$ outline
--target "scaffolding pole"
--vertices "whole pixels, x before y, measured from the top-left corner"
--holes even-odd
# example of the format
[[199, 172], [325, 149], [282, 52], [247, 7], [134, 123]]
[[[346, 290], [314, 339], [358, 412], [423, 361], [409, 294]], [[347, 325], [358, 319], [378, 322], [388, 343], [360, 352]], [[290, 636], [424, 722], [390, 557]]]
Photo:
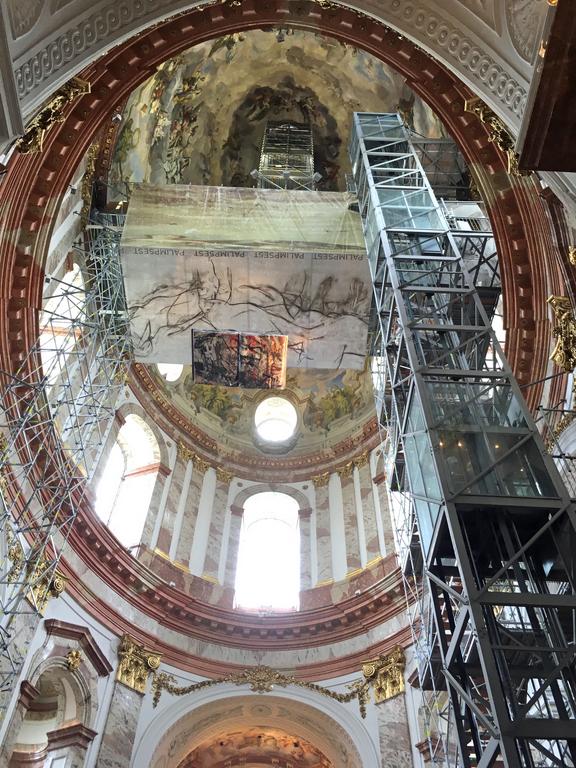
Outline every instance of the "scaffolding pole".
[[373, 362], [377, 404], [386, 434], [388, 475], [393, 511], [398, 520], [400, 562], [411, 600], [410, 615], [432, 759], [447, 766], [529, 768], [573, 766], [576, 753], [576, 509], [557, 469], [545, 448], [490, 324], [499, 291], [493, 258], [486, 263], [481, 247], [472, 252], [461, 238], [447, 208], [437, 201], [411, 140], [397, 115], [356, 113], [350, 151], [374, 287]]
[[1, 526], [6, 539], [7, 550], [0, 576], [0, 715], [3, 719], [36, 625], [33, 618], [41, 616], [47, 600], [65, 587], [56, 568], [96, 467], [132, 355], [129, 326], [119, 252], [123, 216], [98, 214], [85, 229], [84, 248], [76, 249], [83, 269], [68, 280], [47, 279], [47, 297], [42, 311], [37, 314], [38, 339], [15, 371], [0, 371], [0, 386], [3, 415], [0, 461]]

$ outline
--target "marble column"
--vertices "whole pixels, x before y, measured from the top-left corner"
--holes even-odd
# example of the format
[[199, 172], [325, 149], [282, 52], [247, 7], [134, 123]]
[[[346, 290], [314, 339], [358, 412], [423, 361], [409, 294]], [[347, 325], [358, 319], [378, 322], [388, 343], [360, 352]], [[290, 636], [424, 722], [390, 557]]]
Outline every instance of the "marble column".
[[224, 538], [225, 519], [230, 501], [230, 487], [233, 476], [224, 470], [216, 469], [216, 481], [211, 512], [209, 532], [205, 548], [206, 554], [203, 570], [203, 575], [216, 581], [220, 581], [220, 571], [219, 567]]
[[173, 535], [178, 506], [182, 496], [182, 490], [187, 470], [191, 472], [190, 459], [184, 446], [178, 446], [177, 456], [172, 471], [168, 488], [166, 500], [159, 531], [156, 542], [152, 542], [154, 546], [168, 555], [172, 547]]
[[231, 504], [230, 511], [230, 525], [228, 539], [225, 578], [225, 585], [233, 587], [235, 584], [236, 573], [242, 520], [244, 509]]
[[403, 693], [377, 705], [380, 749], [382, 768], [413, 768], [411, 744], [406, 707], [405, 694]]
[[194, 575], [203, 576], [207, 551], [210, 528], [214, 507], [217, 479], [215, 469], [207, 466], [203, 474], [199, 498], [197, 516], [195, 522], [189, 557], [189, 569]]
[[360, 563], [360, 568], [365, 568], [368, 562], [365, 521], [363, 500], [361, 491], [361, 487], [359, 467], [355, 465], [353, 471], [353, 480], [358, 536], [358, 540]]
[[392, 533], [391, 520], [387, 497], [387, 493], [385, 484], [386, 478], [384, 471], [378, 471], [378, 462], [379, 458], [377, 454], [372, 454], [370, 461], [370, 470], [372, 477], [372, 496], [375, 510], [378, 534], [380, 552], [385, 556], [395, 551], [394, 541]]
[[358, 520], [355, 487], [353, 476], [354, 468], [350, 466], [350, 469], [347, 468], [339, 473], [342, 496], [342, 502], [345, 531], [345, 545], [347, 561], [347, 573], [359, 570], [362, 566], [360, 551], [358, 524]]
[[311, 545], [312, 541], [311, 526], [312, 508], [299, 509], [300, 550], [300, 590], [308, 589], [312, 587], [312, 558]]
[[171, 470], [164, 464], [160, 463], [152, 495], [150, 502], [141, 539], [141, 543], [147, 547], [152, 549], [152, 541], [156, 529], [156, 525], [160, 512], [163, 507], [163, 501], [166, 495], [168, 484], [168, 479], [171, 474]]
[[186, 465], [176, 510], [170, 548], [168, 553], [170, 558], [183, 564], [188, 565], [189, 556], [197, 512], [198, 498], [196, 487], [190, 487], [193, 475], [197, 478], [202, 472], [203, 466], [198, 468], [196, 458], [193, 464], [192, 457], [187, 457]]
[[119, 662], [110, 705], [96, 763], [99, 768], [125, 768], [130, 765], [138, 721], [149, 674], [158, 668], [161, 656], [145, 648], [125, 634], [121, 639], [118, 652]]
[[395, 543], [393, 529], [393, 522], [389, 502], [387, 490], [385, 483], [385, 479], [376, 478], [379, 482], [375, 484], [375, 489], [379, 497], [385, 552], [387, 556], [395, 552]]
[[342, 489], [340, 477], [337, 473], [331, 473], [328, 485], [328, 490], [330, 521], [330, 538], [332, 557], [332, 576], [335, 581], [343, 580], [347, 576], [348, 568], [346, 546], [346, 529], [344, 515], [344, 509]]
[[327, 485], [329, 478], [327, 475], [314, 479], [315, 488], [316, 526], [317, 570], [317, 579], [318, 583], [324, 583], [332, 580], [332, 554], [330, 536], [330, 510], [328, 489]]
[[362, 511], [365, 539], [365, 546], [367, 563], [369, 563], [382, 554], [380, 546], [380, 539], [378, 531], [378, 523], [374, 499], [372, 476], [368, 462], [357, 469], [358, 483], [358, 490]]

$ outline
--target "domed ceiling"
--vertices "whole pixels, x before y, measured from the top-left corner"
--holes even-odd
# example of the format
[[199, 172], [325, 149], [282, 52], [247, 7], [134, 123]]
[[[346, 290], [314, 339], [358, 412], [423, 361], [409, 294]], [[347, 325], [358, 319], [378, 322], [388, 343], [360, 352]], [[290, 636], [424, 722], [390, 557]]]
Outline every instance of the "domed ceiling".
[[[309, 122], [313, 128], [316, 171], [322, 175], [319, 190], [346, 190], [346, 176], [350, 171], [347, 150], [353, 111], [399, 111], [414, 130], [431, 138], [444, 135], [440, 121], [410, 89], [401, 76], [375, 58], [335, 39], [311, 32], [278, 28], [240, 33], [204, 43], [163, 64], [151, 78], [132, 94], [125, 106], [107, 181], [118, 196], [132, 183], [255, 186], [249, 172], [256, 168], [267, 120]], [[299, 438], [285, 451], [291, 458], [313, 453], [318, 460], [333, 459], [367, 447], [366, 439], [377, 432], [370, 376], [367, 365], [363, 370], [288, 370], [286, 394], [299, 411]], [[249, 454], [262, 457], [262, 449], [254, 442], [253, 417], [255, 407], [267, 392], [193, 384], [189, 366], [176, 383], [168, 384], [154, 368], [134, 365], [134, 382], [155, 399], [154, 407], [168, 406], [172, 424], [188, 426], [184, 431], [196, 441], [201, 433], [209, 439], [198, 442], [205, 447], [212, 444], [221, 460]], [[283, 464], [277, 456], [270, 459]]]
[[270, 29], [235, 34], [196, 46], [184, 54], [165, 62], [147, 82], [133, 93], [126, 105], [113, 160], [110, 181], [145, 182], [156, 184], [182, 183], [236, 186], [254, 186], [249, 174], [256, 166], [267, 119], [310, 122], [314, 133], [316, 170], [323, 174], [320, 189], [345, 189], [345, 174], [349, 169], [347, 147], [353, 111], [399, 111], [417, 132], [432, 137], [442, 136], [442, 126], [439, 120], [409, 88], [402, 77], [377, 59], [342, 42], [307, 31]]

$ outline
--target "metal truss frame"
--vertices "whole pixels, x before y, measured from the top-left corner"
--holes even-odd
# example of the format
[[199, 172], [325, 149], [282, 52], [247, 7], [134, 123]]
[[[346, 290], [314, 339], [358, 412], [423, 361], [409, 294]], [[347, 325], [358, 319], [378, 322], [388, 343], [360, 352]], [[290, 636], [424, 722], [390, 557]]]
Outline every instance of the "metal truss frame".
[[490, 323], [499, 291], [495, 257], [454, 229], [433, 192], [410, 137], [396, 114], [356, 113], [350, 151], [374, 287], [372, 327], [376, 398], [388, 450], [388, 481], [398, 522], [400, 559], [410, 597], [411, 619], [424, 706], [428, 709], [430, 746], [434, 760], [447, 766], [529, 768], [574, 765], [576, 753], [576, 511], [553, 459], [547, 453]]
[[2, 448], [0, 454], [0, 524], [7, 539], [7, 556], [0, 572], [0, 714], [2, 718], [20, 673], [32, 632], [27, 632], [31, 618], [41, 615], [48, 598], [62, 589], [62, 580], [57, 573], [59, 560], [95, 469], [115, 412], [115, 405], [125, 381], [132, 350], [119, 251], [123, 216], [100, 214], [88, 224], [84, 234], [84, 248], [76, 248], [84, 282], [48, 278], [48, 298], [36, 318], [38, 339], [15, 371], [0, 371], [0, 394], [3, 412]]

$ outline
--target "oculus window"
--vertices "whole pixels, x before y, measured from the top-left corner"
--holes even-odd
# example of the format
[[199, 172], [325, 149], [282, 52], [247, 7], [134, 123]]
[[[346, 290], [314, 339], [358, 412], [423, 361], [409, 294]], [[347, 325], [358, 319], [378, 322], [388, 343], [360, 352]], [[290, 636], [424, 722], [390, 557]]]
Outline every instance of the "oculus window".
[[290, 611], [299, 609], [300, 573], [300, 542], [298, 504], [293, 498], [283, 493], [263, 492], [250, 497], [245, 503], [240, 536], [235, 588], [235, 608], [269, 611]]
[[255, 413], [255, 426], [259, 439], [269, 443], [280, 443], [290, 439], [295, 433], [298, 421], [297, 409], [285, 398], [272, 396], [267, 398], [257, 406]]

